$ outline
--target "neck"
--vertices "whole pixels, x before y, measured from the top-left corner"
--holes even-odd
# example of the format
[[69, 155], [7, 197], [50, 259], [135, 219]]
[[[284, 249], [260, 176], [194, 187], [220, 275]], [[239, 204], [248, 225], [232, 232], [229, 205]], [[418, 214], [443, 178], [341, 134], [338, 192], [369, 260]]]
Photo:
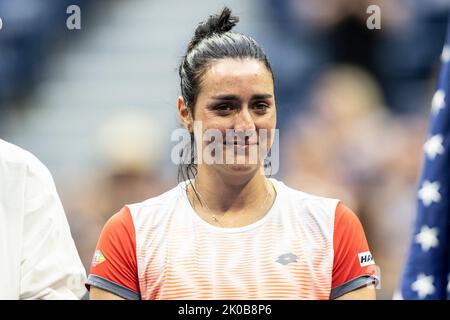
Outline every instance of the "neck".
[[235, 213], [246, 211], [250, 208], [254, 208], [264, 202], [270, 190], [265, 176], [258, 170], [252, 174], [239, 176], [240, 177], [219, 174], [217, 171], [202, 167], [199, 167], [198, 173], [195, 181], [197, 190], [201, 194], [202, 200], [206, 202], [208, 207], [216, 213], [237, 212]]

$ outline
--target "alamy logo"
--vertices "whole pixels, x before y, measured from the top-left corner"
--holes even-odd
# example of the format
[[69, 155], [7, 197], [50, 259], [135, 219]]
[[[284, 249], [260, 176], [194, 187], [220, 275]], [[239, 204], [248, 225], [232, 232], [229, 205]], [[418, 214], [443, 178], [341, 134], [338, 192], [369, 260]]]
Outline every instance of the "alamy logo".
[[79, 6], [75, 5], [71, 5], [67, 7], [66, 13], [71, 15], [67, 17], [66, 24], [68, 30], [80, 30], [81, 28], [81, 10]]
[[358, 254], [359, 262], [361, 267], [362, 267], [375, 264], [375, 262], [372, 255], [370, 251], [366, 251], [368, 252], [363, 252]]
[[[244, 164], [253, 165], [270, 163], [270, 166], [264, 165], [264, 175], [272, 175], [277, 173], [279, 169], [279, 129], [264, 129], [240, 131], [232, 129], [226, 129], [225, 132], [215, 128], [203, 129], [203, 125], [201, 121], [194, 121], [193, 127], [194, 137], [194, 141], [192, 141], [191, 132], [183, 128], [179, 128], [173, 131], [170, 139], [175, 142], [178, 141], [172, 149], [171, 156], [172, 162], [177, 165], [197, 164], [218, 165], [226, 164], [229, 165]], [[194, 152], [184, 152], [186, 147]]]

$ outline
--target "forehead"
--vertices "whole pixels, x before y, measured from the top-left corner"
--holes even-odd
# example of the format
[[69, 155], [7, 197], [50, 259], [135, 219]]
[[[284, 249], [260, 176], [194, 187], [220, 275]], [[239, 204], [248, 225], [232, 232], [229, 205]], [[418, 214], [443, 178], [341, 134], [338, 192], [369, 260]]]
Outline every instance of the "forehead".
[[255, 59], [220, 59], [212, 64], [205, 73], [202, 78], [201, 91], [206, 92], [216, 91], [227, 92], [231, 92], [251, 90], [262, 90], [272, 92], [273, 90], [273, 80], [270, 72], [264, 64], [264, 63]]

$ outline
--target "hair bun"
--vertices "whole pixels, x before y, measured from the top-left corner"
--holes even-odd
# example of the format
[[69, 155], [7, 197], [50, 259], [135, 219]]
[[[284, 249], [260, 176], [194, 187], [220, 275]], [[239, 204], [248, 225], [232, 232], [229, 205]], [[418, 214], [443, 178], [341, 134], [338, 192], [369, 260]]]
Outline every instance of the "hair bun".
[[225, 33], [229, 31], [239, 22], [239, 18], [231, 15], [231, 11], [228, 7], [224, 7], [220, 14], [212, 15], [208, 18], [208, 20], [199, 24], [195, 31], [195, 34], [188, 47], [188, 52], [199, 43], [203, 39], [213, 34]]

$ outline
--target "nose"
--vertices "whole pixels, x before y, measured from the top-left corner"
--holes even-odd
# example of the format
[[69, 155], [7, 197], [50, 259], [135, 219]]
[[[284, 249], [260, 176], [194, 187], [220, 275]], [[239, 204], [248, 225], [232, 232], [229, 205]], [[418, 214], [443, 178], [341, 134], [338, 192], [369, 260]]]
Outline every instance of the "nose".
[[238, 132], [252, 131], [256, 129], [253, 117], [252, 116], [247, 107], [243, 107], [240, 111], [236, 116], [234, 128], [235, 131]]

